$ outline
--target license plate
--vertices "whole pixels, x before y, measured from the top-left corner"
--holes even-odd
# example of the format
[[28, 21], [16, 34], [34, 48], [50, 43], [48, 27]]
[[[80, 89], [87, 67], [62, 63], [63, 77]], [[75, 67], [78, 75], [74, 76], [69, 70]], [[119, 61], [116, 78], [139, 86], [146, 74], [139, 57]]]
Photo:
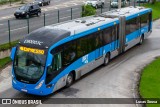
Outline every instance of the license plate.
[[26, 92], [28, 91], [25, 89], [21, 89], [21, 91]]

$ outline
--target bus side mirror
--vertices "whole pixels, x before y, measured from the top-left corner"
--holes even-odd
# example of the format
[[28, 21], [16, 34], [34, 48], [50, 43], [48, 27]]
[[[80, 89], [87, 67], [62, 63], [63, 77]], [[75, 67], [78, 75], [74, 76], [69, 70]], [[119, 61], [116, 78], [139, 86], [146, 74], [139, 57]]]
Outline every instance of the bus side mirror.
[[52, 54], [49, 53], [48, 56], [47, 61], [46, 65], [47, 64], [46, 66], [49, 67], [47, 66], [51, 66], [53, 57]]
[[16, 50], [16, 47], [13, 47], [11, 51], [10, 57], [13, 62], [15, 54]]

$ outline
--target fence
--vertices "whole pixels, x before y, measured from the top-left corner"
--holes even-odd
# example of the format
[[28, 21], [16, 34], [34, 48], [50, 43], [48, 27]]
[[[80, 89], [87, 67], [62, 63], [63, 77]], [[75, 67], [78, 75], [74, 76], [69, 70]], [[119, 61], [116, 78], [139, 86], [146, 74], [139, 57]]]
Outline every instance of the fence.
[[[8, 22], [4, 23], [3, 28], [0, 28], [0, 44], [9, 43], [12, 41], [14, 41], [22, 38], [26, 36], [26, 35], [34, 30], [35, 30], [44, 26], [50, 25], [52, 24], [59, 23], [65, 21], [74, 19], [79, 18], [81, 17], [82, 7], [83, 6], [77, 6], [69, 9], [54, 10], [54, 11], [44, 13], [39, 17], [32, 18], [32, 17], [28, 19], [16, 19], [8, 20]], [[101, 14], [100, 13], [115, 9], [116, 8], [111, 8], [110, 4], [111, 3], [107, 4], [102, 8], [97, 9], [97, 14]], [[139, 4], [134, 1], [128, 3], [128, 6], [138, 6]]]

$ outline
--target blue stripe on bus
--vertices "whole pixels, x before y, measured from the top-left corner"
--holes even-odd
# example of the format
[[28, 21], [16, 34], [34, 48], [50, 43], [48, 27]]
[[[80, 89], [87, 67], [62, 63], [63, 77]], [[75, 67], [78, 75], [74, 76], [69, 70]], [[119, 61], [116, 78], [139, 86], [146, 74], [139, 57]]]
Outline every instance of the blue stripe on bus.
[[141, 31], [140, 29], [135, 31], [136, 32], [129, 33], [131, 34], [126, 35], [126, 43], [127, 43], [135, 39], [141, 35], [147, 32], [148, 32], [148, 25], [146, 26], [141, 28]]
[[153, 11], [150, 9], [148, 9], [142, 12], [138, 13], [137, 13], [133, 15], [129, 16], [126, 17], [126, 21], [127, 20], [137, 17], [139, 15], [143, 15], [143, 14]]
[[89, 30], [85, 31], [80, 33], [66, 38], [58, 42], [52, 46], [50, 47], [49, 52], [54, 48], [62, 44], [70, 41], [78, 38], [83, 37], [87, 35], [98, 31], [98, 27], [99, 28], [102, 30], [109, 27], [114, 25], [115, 22], [117, 23], [115, 24], [119, 24], [119, 20], [117, 20], [115, 21], [110, 23], [106, 24], [103, 25]]

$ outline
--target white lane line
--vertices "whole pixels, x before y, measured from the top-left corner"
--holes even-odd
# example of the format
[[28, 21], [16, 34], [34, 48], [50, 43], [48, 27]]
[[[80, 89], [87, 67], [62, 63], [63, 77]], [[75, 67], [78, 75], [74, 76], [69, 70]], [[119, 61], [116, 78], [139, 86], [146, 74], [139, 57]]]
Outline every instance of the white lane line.
[[79, 5], [77, 3], [73, 3], [75, 5]]
[[45, 16], [50, 16], [50, 14], [45, 14]]
[[80, 8], [74, 8], [71, 10], [78, 10]]
[[[26, 27], [23, 27], [11, 30], [9, 31], [14, 31], [26, 28], [29, 26], [24, 26]], [[8, 32], [7, 30], [6, 32]]]
[[68, 16], [60, 18], [61, 19], [65, 19], [70, 17], [72, 16]]
[[[72, 10], [78, 10], [80, 8], [72, 8]], [[69, 10], [65, 10], [67, 11], [71, 11], [71, 9], [67, 9]]]
[[56, 3], [61, 1], [62, 0], [57, 0], [53, 2], [57, 2]]
[[2, 20], [11, 18], [15, 17], [12, 15], [8, 15], [10, 16], [1, 17], [0, 20]]
[[0, 24], [0, 26], [4, 25], [5, 24]]

